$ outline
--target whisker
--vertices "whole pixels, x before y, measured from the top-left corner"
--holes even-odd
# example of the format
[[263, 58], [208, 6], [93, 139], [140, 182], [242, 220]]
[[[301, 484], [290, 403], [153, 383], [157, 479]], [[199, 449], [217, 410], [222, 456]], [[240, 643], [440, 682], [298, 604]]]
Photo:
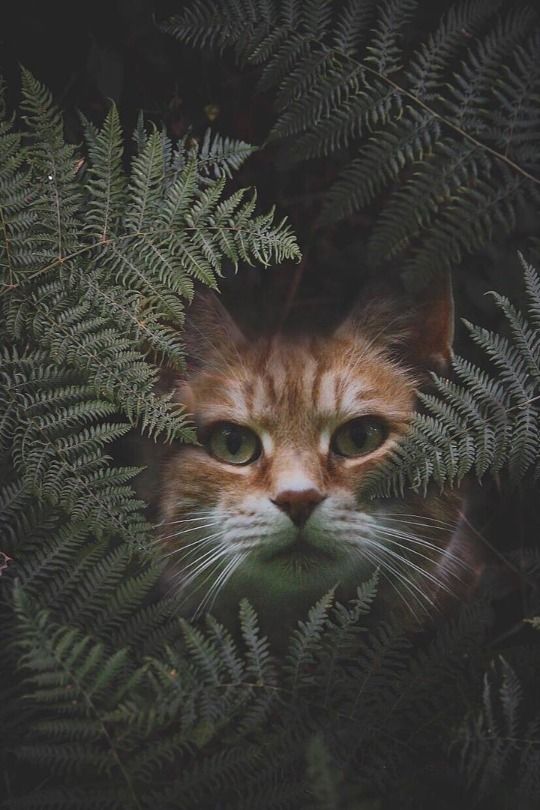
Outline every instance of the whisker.
[[397, 526], [414, 527], [418, 527], [423, 529], [427, 529], [434, 533], [447, 535], [452, 533], [449, 528], [419, 521], [415, 521], [408, 519], [402, 520], [385, 517], [381, 519], [379, 526], [387, 521], [390, 523], [397, 524]]
[[417, 621], [419, 621], [419, 617], [413, 605], [407, 600], [394, 579], [386, 573], [385, 568], [389, 570], [397, 580], [397, 582], [402, 584], [415, 600], [420, 604], [421, 608], [425, 611], [425, 608], [415, 593], [411, 589], [407, 583], [406, 579], [392, 566], [372, 550], [368, 551], [365, 546], [361, 549], [356, 549], [360, 554], [364, 556], [379, 568], [381, 574], [388, 582], [395, 591], [398, 596], [404, 603], [407, 610], [411, 612]]
[[[166, 520], [164, 519], [152, 524], [152, 529], [159, 529], [160, 526], [172, 526], [176, 523], [183, 523], [186, 519], [201, 517], [208, 517], [211, 515], [215, 514], [216, 509], [192, 509], [189, 511], [184, 513], [184, 517], [179, 518], [176, 520]], [[181, 502], [176, 505], [180, 506]]]
[[[187, 579], [183, 580], [179, 583], [177, 578], [176, 586], [183, 597], [178, 604], [182, 610], [186, 605], [209, 579], [215, 575], [216, 567], [219, 565], [224, 554], [221, 554], [206, 561], [200, 568], [193, 572]], [[209, 571], [208, 575], [202, 580], [199, 578], [207, 571]]]
[[[422, 606], [422, 603], [418, 596], [413, 590], [417, 590], [424, 596], [420, 589], [411, 582], [396, 566], [384, 559], [381, 553], [379, 553], [385, 550], [377, 543], [370, 543], [370, 549], [369, 553], [364, 545], [359, 551], [362, 554], [371, 555], [371, 559], [378, 565], [381, 566], [381, 570], [385, 567], [400, 581], [401, 581], [415, 600]], [[413, 607], [407, 606], [411, 609]]]
[[201, 529], [211, 528], [218, 525], [218, 521], [213, 521], [215, 522], [207, 523], [202, 525], [190, 527], [183, 530], [181, 529], [171, 534], [165, 536], [161, 536], [160, 539], [163, 541], [174, 538], [178, 537], [189, 532], [203, 530]]
[[213, 593], [219, 586], [224, 577], [226, 576], [235, 563], [238, 555], [235, 555], [225, 566], [221, 573], [217, 576], [199, 604], [194, 614], [196, 617], [203, 610], [205, 605], [210, 599]]
[[204, 585], [209, 579], [215, 575], [215, 570], [214, 563], [219, 564], [222, 558], [230, 553], [230, 549], [226, 548], [208, 561], [201, 567], [195, 570], [186, 581], [182, 583], [182, 588], [187, 590], [195, 580], [211, 568], [207, 576], [201, 581], [197, 583], [195, 589], [187, 593], [184, 602], [204, 586]]
[[437, 546], [424, 538], [395, 530], [381, 525], [377, 530], [384, 533], [383, 537], [394, 538], [405, 540], [407, 545], [403, 547], [415, 553], [419, 554], [419, 552], [409, 548], [409, 544], [417, 545], [438, 552], [441, 558], [451, 560], [463, 568], [472, 571], [472, 567], [460, 557], [447, 549]]
[[[424, 521], [429, 526], [439, 527], [443, 529], [450, 529], [454, 530], [459, 526], [459, 521], [453, 522], [442, 521], [427, 515], [415, 513], [409, 513], [398, 512], [386, 514], [386, 512], [382, 519], [387, 520], [394, 520], [397, 522], [409, 523], [409, 519], [411, 518]], [[404, 518], [403, 522], [400, 518]]]
[[226, 583], [249, 555], [250, 551], [249, 550], [245, 552], [237, 554], [236, 563], [220, 586], [214, 597], [212, 605], [214, 604], [220, 591], [223, 590]]
[[212, 516], [216, 517], [216, 513], [215, 510], [208, 510], [210, 511], [197, 513], [191, 512], [185, 513], [185, 516], [172, 521], [164, 522], [163, 521], [155, 526], [154, 528], [161, 526], [175, 525], [179, 523], [190, 522], [196, 521], [200, 519], [208, 519], [208, 517]]
[[382, 523], [375, 527], [375, 530], [379, 531], [383, 531], [389, 535], [409, 540], [414, 543], [428, 547], [439, 552], [443, 552], [445, 547], [433, 541], [433, 538], [428, 538], [416, 533], [407, 532], [397, 528], [387, 526]]
[[[203, 586], [210, 578], [215, 576], [215, 568], [213, 568], [204, 579], [197, 583], [196, 591], [199, 591]], [[214, 562], [219, 566], [223, 557], [228, 556], [225, 554], [221, 554], [212, 560], [212, 566]], [[211, 565], [207, 565], [197, 576], [204, 573]], [[230, 560], [225, 566], [225, 570], [227, 570], [230, 564]], [[210, 590], [215, 586], [215, 579], [211, 586]], [[197, 615], [197, 611], [195, 611], [195, 615]], [[226, 551], [230, 554], [229, 550]]]
[[[430, 572], [420, 566], [413, 561], [391, 549], [387, 547], [383, 547], [385, 553], [390, 554], [395, 559], [405, 564], [405, 566], [410, 567], [433, 584], [444, 590], [452, 596], [453, 592], [445, 583]], [[392, 541], [398, 546], [407, 550], [407, 547]]]
[[247, 553], [241, 554], [236, 553], [233, 558], [226, 566], [216, 579], [202, 600], [194, 614], [196, 616], [203, 611], [204, 607], [208, 604], [209, 611], [215, 602], [220, 591], [239, 564], [247, 555]]
[[[403, 570], [399, 566], [399, 562], [407, 564], [404, 566], [407, 567], [411, 563], [407, 559], [388, 548], [383, 544], [377, 542], [376, 538], [373, 538], [367, 542], [375, 546], [381, 555], [388, 555], [394, 560], [396, 560], [396, 565], [390, 566], [390, 565], [387, 559], [385, 562], [387, 566], [391, 571], [393, 569], [399, 576], [401, 578], [409, 584], [411, 588], [419, 594], [421, 598], [429, 602], [434, 607], [435, 605], [428, 595], [422, 590], [418, 584], [404, 574]], [[423, 571], [423, 569], [418, 570]]]
[[[433, 557], [415, 548], [412, 548], [410, 544], [397, 542], [400, 540], [412, 541], [408, 536], [390, 531], [385, 528], [382, 528], [378, 535], [380, 539], [388, 541], [394, 545], [433, 563], [437, 562]], [[418, 545], [429, 550], [441, 552], [442, 550], [436, 545], [428, 543], [418, 543], [415, 545]]]
[[[225, 534], [225, 532], [218, 532], [198, 539], [194, 541], [187, 544], [183, 544], [164, 555], [163, 556], [164, 560], [169, 557], [183, 552], [187, 549], [191, 548], [198, 547], [207, 543], [215, 540], [215, 538], [220, 536], [220, 534]], [[191, 555], [194, 552], [190, 552], [186, 557]]]
[[[216, 548], [213, 544], [212, 548], [186, 565], [187, 566], [182, 566], [181, 572], [182, 574], [186, 572], [190, 571], [191, 568], [195, 567], [199, 564], [204, 564], [206, 560], [216, 554], [219, 555], [230, 552], [227, 547]], [[212, 536], [206, 539], [210, 540], [208, 541], [216, 539]]]

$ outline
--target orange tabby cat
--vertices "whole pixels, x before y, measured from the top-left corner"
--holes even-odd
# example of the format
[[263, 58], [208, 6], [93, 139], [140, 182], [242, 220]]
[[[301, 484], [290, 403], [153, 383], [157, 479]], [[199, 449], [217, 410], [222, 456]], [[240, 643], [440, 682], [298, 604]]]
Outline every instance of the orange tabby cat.
[[415, 407], [415, 390], [429, 367], [442, 369], [450, 357], [453, 324], [451, 298], [443, 296], [420, 309], [406, 311], [387, 301], [373, 301], [351, 315], [333, 334], [317, 336], [271, 336], [248, 341], [216, 298], [205, 299], [192, 317], [187, 339], [197, 364], [177, 385], [176, 396], [193, 415], [201, 445], [182, 447], [169, 461], [163, 474], [160, 533], [171, 563], [169, 583], [186, 595], [186, 612], [209, 608], [220, 616], [236, 609], [239, 597], [246, 596], [269, 623], [286, 624], [300, 617], [323, 594], [335, 586], [339, 598], [353, 596], [357, 586], [378, 567], [383, 581], [383, 600], [391, 604], [401, 601], [414, 616], [438, 606], [448, 592], [460, 592], [460, 583], [470, 580], [471, 549], [460, 528], [462, 497], [458, 494], [371, 501], [361, 495], [366, 474], [379, 464], [407, 428]]

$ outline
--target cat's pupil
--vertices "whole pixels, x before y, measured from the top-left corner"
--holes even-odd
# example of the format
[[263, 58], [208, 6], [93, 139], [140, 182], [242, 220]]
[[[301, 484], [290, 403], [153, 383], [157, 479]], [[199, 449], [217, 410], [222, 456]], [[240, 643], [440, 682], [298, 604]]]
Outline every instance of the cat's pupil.
[[226, 434], [225, 441], [228, 452], [232, 455], [236, 455], [241, 448], [242, 444], [242, 436], [240, 432], [233, 429], [227, 429]]
[[368, 433], [367, 428], [363, 425], [358, 423], [351, 426], [350, 431], [350, 436], [353, 443], [360, 449], [364, 446], [368, 437]]

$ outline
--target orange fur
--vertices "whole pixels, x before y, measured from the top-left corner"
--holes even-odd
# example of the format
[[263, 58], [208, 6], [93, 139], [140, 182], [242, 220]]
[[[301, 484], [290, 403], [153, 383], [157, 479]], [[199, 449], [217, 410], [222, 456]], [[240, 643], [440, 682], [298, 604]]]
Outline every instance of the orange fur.
[[[420, 344], [418, 356], [448, 357], [452, 325], [436, 324], [433, 340], [419, 338], [420, 324], [382, 301], [353, 314], [332, 336], [274, 337], [248, 341], [215, 301], [205, 307], [187, 341], [192, 353], [199, 363], [176, 388], [176, 396], [190, 410], [201, 436], [215, 422], [227, 421], [251, 428], [262, 442], [262, 454], [252, 463], [238, 466], [215, 459], [204, 446], [185, 447], [175, 454], [164, 471], [161, 498], [161, 538], [171, 560], [171, 586], [185, 589], [188, 610], [216, 602], [217, 608], [246, 594], [260, 610], [291, 616], [334, 586], [346, 597], [378, 565], [389, 583], [385, 590], [396, 594], [414, 614], [440, 603], [446, 590], [459, 591], [459, 580], [467, 578], [457, 542], [460, 495], [430, 495], [426, 500], [413, 495], [404, 501], [366, 502], [362, 494], [366, 474], [382, 461], [408, 426], [415, 406], [415, 390], [423, 373], [399, 358], [400, 345], [411, 358], [411, 343]], [[331, 437], [339, 426], [364, 415], [382, 419], [387, 429], [384, 444], [367, 454], [349, 459], [332, 452]], [[291, 500], [308, 503], [309, 519], [299, 528], [280, 505]]]

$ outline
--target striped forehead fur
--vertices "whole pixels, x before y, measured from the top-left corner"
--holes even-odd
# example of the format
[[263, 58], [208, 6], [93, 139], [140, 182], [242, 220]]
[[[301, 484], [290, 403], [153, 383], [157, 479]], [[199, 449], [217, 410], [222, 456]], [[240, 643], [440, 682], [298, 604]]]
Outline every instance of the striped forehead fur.
[[285, 337], [261, 339], [251, 344], [244, 341], [239, 345], [219, 347], [218, 357], [212, 352], [205, 365], [194, 374], [191, 381], [199, 403], [205, 399], [210, 410], [213, 400], [217, 399], [216, 405], [231, 412], [236, 410], [238, 420], [266, 420], [271, 417], [277, 418], [280, 409], [284, 409], [289, 417], [294, 413], [297, 418], [305, 418], [307, 414], [327, 416], [352, 412], [366, 406], [371, 402], [374, 407], [382, 397], [386, 408], [403, 394], [410, 405], [410, 393], [416, 382], [412, 371], [394, 358], [385, 346], [356, 334], [325, 338], [304, 338], [291, 340]]

